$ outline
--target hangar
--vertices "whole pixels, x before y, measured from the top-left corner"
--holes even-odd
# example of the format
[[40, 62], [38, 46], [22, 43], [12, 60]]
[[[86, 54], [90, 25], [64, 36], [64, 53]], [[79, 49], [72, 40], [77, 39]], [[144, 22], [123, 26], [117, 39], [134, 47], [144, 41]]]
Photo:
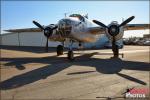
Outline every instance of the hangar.
[[[46, 42], [46, 38], [43, 33], [44, 32], [18, 32], [20, 33], [14, 32], [10, 32], [12, 33], [7, 33], [1, 34], [1, 45], [14, 46], [26, 46], [41, 47], [45, 47]], [[107, 45], [109, 41], [108, 38], [104, 35], [102, 35], [100, 39], [95, 43], [85, 43], [84, 42], [83, 47], [90, 48], [100, 48], [105, 46], [106, 43]], [[49, 41], [49, 47], [58, 47], [56, 46], [62, 43], [55, 41], [54, 41]], [[78, 43], [74, 43], [74, 45], [73, 45], [75, 48], [78, 47]], [[66, 48], [68, 46], [68, 42], [66, 40], [65, 45]]]
[[[18, 33], [9, 33], [1, 34], [1, 44], [3, 45], [18, 46], [34, 46], [41, 47], [45, 46], [46, 40], [46, 39], [42, 32], [22, 32]], [[54, 47], [59, 44], [61, 43], [57, 42], [54, 42], [50, 41], [49, 44], [49, 46]]]

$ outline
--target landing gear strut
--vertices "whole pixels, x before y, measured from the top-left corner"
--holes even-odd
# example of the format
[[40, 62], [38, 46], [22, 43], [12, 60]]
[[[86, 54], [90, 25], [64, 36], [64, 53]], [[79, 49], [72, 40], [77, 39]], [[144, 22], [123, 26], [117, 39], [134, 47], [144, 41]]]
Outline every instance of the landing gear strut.
[[57, 48], [57, 56], [62, 55], [63, 55], [63, 46], [62, 45], [58, 45]]
[[116, 43], [115, 37], [113, 37], [112, 46], [113, 56], [114, 54], [113, 58], [118, 58], [119, 56], [119, 49], [117, 44]]
[[72, 60], [70, 61], [74, 60], [74, 54], [72, 49], [73, 41], [74, 40], [70, 40], [70, 42], [68, 54], [68, 60]]
[[69, 50], [68, 53], [68, 59], [70, 60], [74, 60], [74, 54], [72, 50]]
[[112, 57], [117, 58], [119, 57], [119, 52], [118, 45], [114, 45], [114, 48], [112, 49], [113, 51], [114, 56]]

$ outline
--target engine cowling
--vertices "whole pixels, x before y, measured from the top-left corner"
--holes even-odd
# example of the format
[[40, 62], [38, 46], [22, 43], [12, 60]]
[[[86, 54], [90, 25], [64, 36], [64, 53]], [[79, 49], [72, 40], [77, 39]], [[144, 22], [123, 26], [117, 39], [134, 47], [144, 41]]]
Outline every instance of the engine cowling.
[[107, 29], [106, 30], [106, 35], [108, 38], [108, 39], [112, 41], [113, 39], [114, 36], [116, 41], [121, 39], [123, 37], [124, 31], [123, 27], [119, 27], [119, 25], [117, 21], [114, 21], [109, 24]]
[[54, 29], [52, 29], [56, 27], [52, 24], [50, 24], [50, 25], [45, 27], [44, 30], [44, 34], [48, 39], [51, 35], [52, 36]]
[[50, 27], [46, 27], [44, 30], [44, 35], [48, 38], [52, 35], [53, 31], [53, 29], [52, 31]]

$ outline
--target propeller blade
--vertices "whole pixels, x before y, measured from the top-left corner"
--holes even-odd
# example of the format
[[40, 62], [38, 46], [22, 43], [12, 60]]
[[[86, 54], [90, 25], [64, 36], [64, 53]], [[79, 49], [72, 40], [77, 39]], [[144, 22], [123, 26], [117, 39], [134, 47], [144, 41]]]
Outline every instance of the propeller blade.
[[51, 29], [54, 30], [59, 27], [57, 26], [56, 26]]
[[93, 22], [105, 28], [108, 28], [106, 25], [96, 20], [93, 20]]
[[48, 38], [47, 36], [46, 46], [45, 50], [46, 48], [46, 52], [48, 52]]
[[35, 21], [33, 21], [34, 24], [41, 29], [44, 30], [44, 27], [37, 22]]
[[136, 17], [134, 16], [132, 16], [130, 17], [120, 24], [119, 27], [123, 26], [130, 22], [131, 21]]

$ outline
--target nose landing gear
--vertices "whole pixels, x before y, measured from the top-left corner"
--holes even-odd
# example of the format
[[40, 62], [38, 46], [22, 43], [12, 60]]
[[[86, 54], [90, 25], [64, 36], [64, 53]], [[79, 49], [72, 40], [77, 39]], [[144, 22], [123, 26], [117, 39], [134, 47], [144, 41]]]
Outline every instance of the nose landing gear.
[[70, 40], [70, 42], [68, 54], [68, 60], [72, 61], [73, 59], [74, 61], [74, 54], [72, 49], [73, 41], [74, 40]]

